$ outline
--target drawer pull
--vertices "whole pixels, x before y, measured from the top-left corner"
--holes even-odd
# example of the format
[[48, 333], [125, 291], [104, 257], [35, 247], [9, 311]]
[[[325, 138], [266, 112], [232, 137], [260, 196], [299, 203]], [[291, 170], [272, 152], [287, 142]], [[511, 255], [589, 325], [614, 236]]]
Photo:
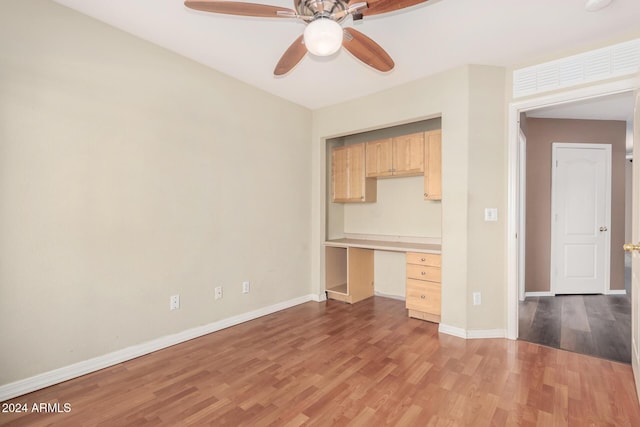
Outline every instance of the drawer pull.
[[425, 271], [421, 271], [421, 275], [424, 275], [422, 276], [426, 275], [426, 272]]
[[425, 295], [421, 295], [421, 299], [426, 299], [426, 296]]
[[421, 260], [421, 262], [425, 262], [426, 260], [427, 259], [423, 257], [419, 260]]

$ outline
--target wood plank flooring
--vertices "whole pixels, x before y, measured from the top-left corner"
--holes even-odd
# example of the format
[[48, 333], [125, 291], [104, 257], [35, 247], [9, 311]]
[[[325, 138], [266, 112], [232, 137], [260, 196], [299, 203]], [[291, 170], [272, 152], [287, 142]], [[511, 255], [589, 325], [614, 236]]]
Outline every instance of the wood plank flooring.
[[631, 363], [631, 307], [630, 298], [626, 295], [564, 295], [553, 297], [527, 297], [519, 306], [519, 338], [531, 342], [626, 363]]
[[0, 414], [0, 424], [14, 426], [126, 426], [139, 425], [326, 426], [330, 425], [375, 426], [386, 425], [413, 426], [563, 426], [640, 426], [640, 408], [636, 395], [630, 366], [525, 342], [500, 339], [466, 340], [438, 333], [438, 325], [406, 317], [403, 301], [374, 297], [353, 305], [333, 301], [305, 304], [221, 331], [39, 391], [11, 400], [31, 404], [41, 402], [70, 403], [71, 413]]

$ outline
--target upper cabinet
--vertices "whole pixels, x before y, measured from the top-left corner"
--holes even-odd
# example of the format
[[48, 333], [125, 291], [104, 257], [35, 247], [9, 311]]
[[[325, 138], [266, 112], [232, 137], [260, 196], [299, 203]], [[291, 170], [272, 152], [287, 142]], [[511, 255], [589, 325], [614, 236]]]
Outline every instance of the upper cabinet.
[[366, 143], [366, 177], [385, 177], [393, 175], [393, 146], [391, 138], [379, 140]]
[[441, 145], [441, 130], [424, 132], [425, 141], [424, 152], [424, 163], [425, 167], [424, 180], [424, 200], [442, 200], [442, 166], [441, 154], [442, 150]]
[[366, 162], [365, 155], [366, 148], [364, 143], [338, 147], [332, 149], [332, 202], [376, 202], [377, 189], [375, 180], [366, 178], [365, 173], [365, 166]]
[[422, 175], [424, 171], [424, 132], [413, 134], [393, 138], [394, 176], [413, 176]]
[[424, 172], [424, 133], [418, 133], [375, 141], [366, 142], [366, 176], [370, 178], [378, 178], [396, 176], [411, 176], [422, 175]]
[[376, 179], [380, 178], [424, 175], [424, 200], [441, 200], [442, 196], [441, 183], [441, 130], [435, 130], [373, 141], [336, 147], [332, 149], [332, 167], [331, 171], [332, 183], [332, 201], [337, 203], [364, 202], [375, 202], [377, 195], [377, 186]]

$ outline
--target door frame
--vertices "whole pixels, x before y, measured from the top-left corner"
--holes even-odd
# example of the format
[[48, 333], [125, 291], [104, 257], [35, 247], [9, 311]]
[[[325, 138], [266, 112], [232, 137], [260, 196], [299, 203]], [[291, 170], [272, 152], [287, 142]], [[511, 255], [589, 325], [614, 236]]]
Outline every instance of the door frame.
[[507, 255], [506, 269], [507, 279], [507, 338], [514, 340], [518, 339], [518, 311], [520, 270], [519, 265], [520, 249], [520, 217], [518, 210], [523, 192], [517, 176], [520, 172], [519, 161], [519, 146], [520, 114], [535, 109], [568, 103], [640, 89], [640, 79], [633, 77], [629, 77], [617, 81], [589, 86], [573, 90], [569, 90], [524, 100], [510, 102], [508, 109], [508, 130], [507, 165], [508, 170], [507, 213], [507, 231], [506, 235]]
[[[557, 175], [557, 168], [552, 166], [557, 162], [557, 149], [562, 148], [585, 149], [596, 149], [603, 150], [607, 156], [607, 164], [605, 190], [605, 217], [602, 225], [606, 226], [610, 231], [611, 227], [611, 197], [612, 167], [611, 162], [612, 144], [606, 144], [566, 143], [554, 142], [552, 145], [552, 162], [551, 169], [552, 173], [551, 188], [551, 237], [550, 241], [551, 245], [550, 252], [551, 257], [550, 262], [550, 291], [552, 295], [557, 295], [557, 275], [553, 273], [556, 271], [558, 262], [557, 243], [557, 225], [554, 217], [557, 213], [557, 197], [556, 192], [558, 188]], [[610, 267], [611, 245], [611, 233], [607, 232], [605, 236], [603, 279], [602, 294], [608, 294], [610, 290]]]
[[518, 176], [518, 187], [520, 191], [520, 195], [517, 209], [518, 209], [517, 215], [519, 216], [518, 246], [518, 293], [518, 297], [519, 301], [525, 301], [525, 287], [526, 267], [525, 263], [526, 257], [526, 249], [525, 245], [526, 239], [526, 147], [526, 136], [522, 130], [518, 127], [518, 165], [519, 169]]

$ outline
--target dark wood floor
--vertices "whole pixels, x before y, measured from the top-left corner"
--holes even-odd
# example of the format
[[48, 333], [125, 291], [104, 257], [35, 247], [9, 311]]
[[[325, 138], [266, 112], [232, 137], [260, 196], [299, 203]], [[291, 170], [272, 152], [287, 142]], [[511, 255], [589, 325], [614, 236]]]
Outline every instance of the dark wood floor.
[[353, 305], [338, 302], [308, 303], [212, 334], [12, 400], [25, 403], [48, 402], [70, 403], [72, 412], [59, 414], [0, 414], [0, 424], [15, 426], [56, 425], [60, 426], [205, 425], [262, 426], [333, 425], [378, 426], [383, 425], [414, 426], [566, 426], [602, 425], [613, 426], [640, 426], [640, 411], [630, 366], [525, 342], [500, 339], [466, 340], [438, 333], [438, 325], [406, 317], [403, 301], [374, 297]]
[[552, 297], [528, 297], [519, 305], [519, 338], [531, 342], [626, 363], [631, 363], [631, 307], [630, 298], [626, 295], [564, 295]]

